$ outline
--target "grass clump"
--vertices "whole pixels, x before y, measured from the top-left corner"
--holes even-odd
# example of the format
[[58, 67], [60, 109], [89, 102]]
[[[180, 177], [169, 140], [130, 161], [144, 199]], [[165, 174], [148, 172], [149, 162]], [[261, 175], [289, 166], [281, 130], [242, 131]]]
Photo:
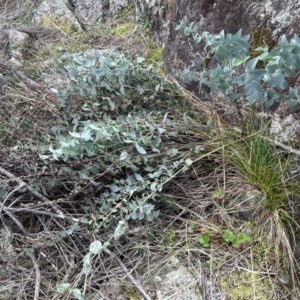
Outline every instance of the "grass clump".
[[287, 200], [296, 194], [296, 188], [295, 184], [286, 178], [287, 173], [291, 163], [291, 160], [287, 157], [282, 157], [277, 150], [274, 142], [267, 137], [267, 130], [262, 123], [260, 130], [256, 131], [247, 128], [243, 133], [246, 136], [239, 141], [239, 142], [229, 146], [228, 155], [229, 153], [229, 161], [233, 164], [244, 179], [246, 181], [263, 193], [265, 199], [261, 205], [272, 213], [275, 210], [282, 208], [287, 204]]
[[229, 162], [233, 165], [244, 181], [251, 185], [260, 192], [260, 196], [254, 201], [249, 220], [258, 226], [253, 226], [259, 240], [264, 239], [264, 235], [268, 237], [267, 245], [269, 256], [273, 258], [279, 273], [288, 271], [291, 282], [295, 285], [295, 280], [294, 275], [298, 267], [293, 254], [293, 246], [295, 243], [295, 231], [299, 226], [292, 216], [292, 207], [299, 196], [299, 190], [296, 181], [291, 177], [290, 172], [293, 164], [290, 156], [278, 151], [273, 140], [268, 137], [268, 127], [263, 122], [258, 130], [248, 126], [243, 132], [243, 136], [235, 142], [229, 145], [226, 154]]

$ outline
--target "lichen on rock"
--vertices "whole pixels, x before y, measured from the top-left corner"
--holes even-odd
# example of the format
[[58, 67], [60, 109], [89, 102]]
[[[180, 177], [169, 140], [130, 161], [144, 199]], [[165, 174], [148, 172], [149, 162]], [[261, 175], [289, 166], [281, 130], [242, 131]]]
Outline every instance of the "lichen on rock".
[[40, 25], [47, 28], [53, 28], [70, 34], [71, 33], [76, 32], [76, 27], [67, 19], [61, 16], [60, 16], [53, 14], [47, 14], [49, 15], [44, 15], [41, 20]]

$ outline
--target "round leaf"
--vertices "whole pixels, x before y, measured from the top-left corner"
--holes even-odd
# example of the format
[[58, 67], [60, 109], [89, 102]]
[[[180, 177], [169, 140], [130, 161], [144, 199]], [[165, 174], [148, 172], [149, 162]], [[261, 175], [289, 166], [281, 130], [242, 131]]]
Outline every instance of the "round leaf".
[[141, 146], [140, 146], [137, 144], [135, 144], [135, 146], [137, 150], [140, 154], [146, 154], [146, 153], [145, 149]]
[[95, 241], [91, 243], [89, 247], [89, 251], [93, 254], [97, 254], [103, 247], [101, 242], [99, 241]]

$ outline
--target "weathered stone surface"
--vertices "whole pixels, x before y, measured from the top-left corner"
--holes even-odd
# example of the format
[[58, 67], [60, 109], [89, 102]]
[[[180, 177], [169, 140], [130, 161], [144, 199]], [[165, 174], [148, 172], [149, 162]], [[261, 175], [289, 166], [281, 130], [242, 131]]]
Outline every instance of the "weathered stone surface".
[[24, 59], [22, 51], [24, 47], [24, 46], [29, 39], [30, 38], [28, 34], [15, 30], [9, 30], [8, 32], [9, 40], [9, 44], [12, 50], [11, 49], [10, 54], [11, 56], [10, 61], [19, 66], [23, 65]]
[[43, 23], [45, 17], [46, 18], [50, 18], [54, 16], [58, 18], [62, 18], [66, 21], [69, 22], [74, 25], [77, 29], [81, 29], [81, 26], [74, 14], [68, 6], [64, 0], [43, 0], [38, 8], [35, 13], [33, 18], [33, 22], [35, 25], [39, 25]]
[[157, 286], [156, 295], [156, 299], [161, 300], [167, 299], [180, 300], [184, 299], [193, 300], [203, 300], [199, 286], [199, 280], [184, 266], [180, 262], [177, 258], [173, 258], [168, 264], [165, 271], [164, 271], [154, 279]]
[[85, 25], [91, 25], [107, 20], [107, 18], [113, 15], [119, 11], [119, 10], [128, 5], [128, 0], [101, 0], [103, 1], [95, 0], [66, 0], [68, 1], [60, 0], [43, 0], [36, 12], [34, 16], [33, 20], [35, 24], [40, 24], [43, 17], [49, 15], [54, 15], [65, 18], [71, 23], [78, 29], [85, 29]]
[[201, 58], [203, 55], [203, 44], [196, 45], [193, 41], [191, 37], [184, 37], [179, 32], [175, 30], [176, 25], [182, 20], [188, 23], [193, 22], [199, 25], [199, 31], [207, 31], [211, 33], [218, 33], [223, 29], [228, 33], [234, 33], [241, 28], [244, 35], [251, 33], [252, 30], [258, 27], [269, 28], [275, 41], [284, 33], [291, 35], [295, 34], [300, 34], [299, 29], [299, 22], [296, 17], [300, 11], [300, 3], [296, 0], [275, 1], [271, 0], [258, 1], [220, 0], [204, 0], [200, 1], [184, 0], [142, 0], [138, 1], [147, 14], [154, 32], [154, 36], [157, 41], [165, 46], [164, 55], [164, 60], [166, 73], [176, 78], [178, 74], [178, 70], [182, 70], [184, 66], [192, 71], [201, 70], [203, 64]]
[[274, 114], [271, 121], [270, 128], [270, 133], [273, 134], [275, 140], [284, 143], [288, 143], [291, 141], [296, 139], [300, 134], [300, 122], [291, 114], [287, 116], [281, 118], [278, 114]]
[[291, 39], [295, 34], [299, 36], [300, 34], [300, 18], [299, 16], [295, 16], [292, 21], [288, 27], [286, 31], [286, 35], [288, 39]]
[[[262, 1], [260, 7], [262, 14], [265, 19], [268, 26], [273, 32], [273, 36], [278, 40], [281, 35], [286, 33], [287, 29], [291, 24], [295, 16], [298, 16], [300, 9], [300, 2], [297, 0], [286, 0], [280, 1], [269, 0], [265, 1]], [[297, 33], [300, 34], [300, 32]]]
[[101, 0], [103, 1], [95, 0], [69, 0], [69, 2], [73, 7], [76, 13], [79, 14], [86, 24], [90, 25], [105, 21], [111, 16], [112, 16], [124, 7], [128, 5], [128, 0]]
[[0, 31], [0, 50], [2, 55], [5, 56], [7, 53], [8, 49], [10, 49], [9, 52], [10, 62], [18, 66], [22, 66], [24, 61], [24, 59], [22, 51], [24, 47], [24, 45], [28, 42], [29, 38], [30, 38], [28, 34], [15, 30], [4, 30]]

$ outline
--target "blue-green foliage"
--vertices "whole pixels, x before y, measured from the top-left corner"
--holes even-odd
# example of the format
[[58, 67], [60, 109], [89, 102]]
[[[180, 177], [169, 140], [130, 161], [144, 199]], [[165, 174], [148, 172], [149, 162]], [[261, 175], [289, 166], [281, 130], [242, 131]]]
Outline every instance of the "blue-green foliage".
[[[217, 67], [212, 70], [205, 70], [201, 73], [200, 77], [190, 73], [188, 78], [199, 81], [200, 89], [203, 83], [210, 87], [212, 91], [220, 90], [223, 94], [233, 101], [240, 99], [246, 99], [251, 105], [259, 100], [264, 101], [267, 107], [271, 105], [275, 102], [283, 102], [289, 99], [289, 105], [292, 109], [296, 104], [300, 102], [300, 98], [296, 89], [289, 87], [286, 79], [296, 77], [300, 68], [300, 39], [296, 35], [288, 42], [284, 34], [281, 38], [279, 44], [276, 48], [269, 52], [268, 45], [254, 50], [262, 52], [259, 56], [250, 59], [249, 48], [250, 50], [249, 35], [242, 37], [240, 29], [236, 34], [226, 34], [222, 31], [216, 35], [211, 34], [207, 32], [198, 33], [197, 27], [193, 22], [188, 26], [183, 22], [176, 27], [177, 31], [182, 27], [185, 35], [192, 33], [195, 43], [199, 43], [203, 40], [206, 45], [204, 49], [207, 55], [207, 58], [216, 57], [218, 61]], [[259, 61], [263, 62], [264, 67], [258, 69], [257, 65]]]
[[[158, 216], [153, 203], [159, 200], [163, 185], [170, 180], [178, 172], [185, 171], [194, 163], [189, 157], [192, 150], [197, 153], [203, 149], [201, 140], [196, 141], [187, 148], [173, 148], [169, 140], [176, 138], [181, 139], [189, 129], [190, 125], [186, 114], [176, 113], [177, 98], [172, 96], [176, 89], [168, 83], [166, 79], [155, 74], [153, 67], [143, 65], [144, 58], [139, 57], [133, 62], [126, 58], [125, 54], [109, 50], [103, 53], [93, 50], [69, 56], [65, 59], [61, 59], [59, 70], [63, 73], [60, 89], [53, 89], [58, 95], [62, 104], [62, 108], [68, 115], [68, 122], [62, 126], [57, 126], [51, 130], [55, 135], [50, 145], [45, 145], [41, 151], [40, 157], [48, 162], [59, 160], [68, 163], [75, 160], [82, 162], [80, 170], [67, 170], [79, 181], [84, 181], [97, 189], [101, 189], [100, 195], [96, 195], [84, 208], [88, 211], [92, 208], [94, 219], [84, 221], [97, 227], [110, 225], [124, 219], [144, 220], [151, 221]], [[201, 128], [201, 124], [194, 123], [194, 127]], [[170, 110], [174, 111], [169, 118]], [[173, 101], [171, 106], [167, 101]]]
[[[187, 151], [179, 151], [163, 144], [162, 139], [169, 136], [178, 137], [185, 126], [185, 120], [173, 122], [165, 115], [160, 122], [148, 114], [141, 114], [137, 116], [119, 116], [114, 120], [106, 115], [102, 122], [84, 121], [80, 122], [74, 126], [73, 130], [66, 134], [57, 135], [57, 141], [46, 150], [50, 155], [43, 154], [39, 156], [45, 160], [57, 160], [61, 159], [66, 162], [75, 159], [81, 161], [89, 157], [98, 157], [93, 166], [88, 165], [78, 172], [79, 179], [88, 181], [96, 187], [100, 184], [93, 179], [97, 174], [106, 172], [113, 176], [111, 183], [107, 184], [99, 199], [95, 201], [100, 219], [105, 223], [107, 214], [113, 209], [117, 212], [121, 211], [127, 219], [144, 219], [151, 221], [158, 216], [158, 212], [154, 210], [154, 206], [146, 201], [150, 199], [157, 200], [162, 190], [163, 183], [167, 181], [181, 168], [186, 165]], [[124, 203], [118, 209], [114, 208], [116, 203]], [[114, 220], [114, 215], [111, 215], [110, 221]]]
[[[113, 49], [105, 51], [99, 51], [94, 49], [81, 53], [70, 55], [59, 61], [59, 71], [65, 74], [67, 81], [61, 89], [51, 89], [58, 94], [63, 106], [65, 107], [72, 104], [74, 98], [80, 98], [93, 103], [93, 110], [97, 105], [97, 110], [101, 114], [105, 111], [106, 113], [111, 112], [117, 113], [130, 112], [134, 110], [144, 109], [148, 109], [145, 99], [149, 99], [162, 98], [162, 92], [167, 83], [164, 77], [160, 77], [155, 74], [155, 70], [152, 65], [144, 66], [144, 57], [138, 57], [135, 62], [130, 61], [123, 52], [118, 52]], [[156, 110], [155, 105], [151, 104], [151, 111]], [[163, 105], [161, 100], [160, 106]], [[150, 101], [147, 101], [148, 105]]]

